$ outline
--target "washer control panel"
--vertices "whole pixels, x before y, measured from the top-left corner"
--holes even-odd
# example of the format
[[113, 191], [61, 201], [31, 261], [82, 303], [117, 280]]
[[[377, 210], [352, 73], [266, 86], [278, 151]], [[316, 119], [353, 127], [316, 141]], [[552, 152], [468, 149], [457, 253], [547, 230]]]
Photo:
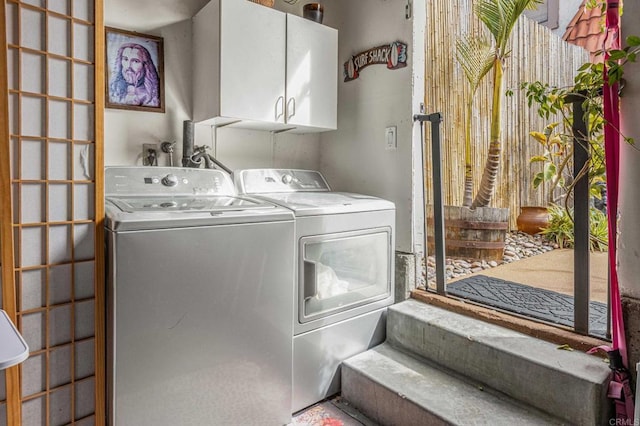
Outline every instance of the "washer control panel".
[[105, 195], [195, 195], [235, 195], [235, 190], [231, 178], [226, 172], [219, 170], [187, 168], [159, 167], [106, 167], [105, 172]]

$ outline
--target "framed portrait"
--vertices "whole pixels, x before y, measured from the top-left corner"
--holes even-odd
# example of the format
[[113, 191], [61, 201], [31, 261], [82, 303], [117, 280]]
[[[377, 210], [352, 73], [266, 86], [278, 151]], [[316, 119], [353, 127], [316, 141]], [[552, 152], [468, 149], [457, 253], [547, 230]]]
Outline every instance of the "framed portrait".
[[163, 44], [163, 38], [114, 28], [106, 27], [105, 31], [106, 51], [106, 108], [113, 108], [165, 113], [164, 93]]

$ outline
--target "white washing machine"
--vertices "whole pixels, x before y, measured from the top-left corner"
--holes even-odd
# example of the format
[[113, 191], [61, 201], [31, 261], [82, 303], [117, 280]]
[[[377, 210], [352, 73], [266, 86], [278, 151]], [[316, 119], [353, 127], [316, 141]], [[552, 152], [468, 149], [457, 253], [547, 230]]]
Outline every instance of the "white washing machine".
[[296, 219], [295, 245], [297, 282], [294, 289], [295, 308], [293, 315], [293, 413], [340, 391], [340, 365], [343, 360], [383, 342], [385, 338], [386, 310], [394, 301], [395, 206], [392, 202], [365, 195], [331, 191], [323, 176], [318, 171], [270, 169], [251, 169], [234, 172], [234, 178], [238, 192], [275, 203], [294, 212]]
[[293, 283], [294, 279], [294, 218], [291, 211], [266, 202], [236, 196], [231, 178], [219, 170], [149, 167], [109, 167], [105, 171], [108, 311], [107, 320], [108, 352], [108, 423], [112, 425], [284, 425], [291, 421]]

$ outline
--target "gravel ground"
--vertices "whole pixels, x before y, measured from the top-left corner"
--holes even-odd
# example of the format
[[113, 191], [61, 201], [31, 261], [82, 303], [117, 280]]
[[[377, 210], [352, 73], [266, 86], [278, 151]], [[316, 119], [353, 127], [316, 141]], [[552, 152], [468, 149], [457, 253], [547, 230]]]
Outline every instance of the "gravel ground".
[[[501, 262], [491, 261], [480, 261], [446, 258], [446, 280], [448, 280], [495, 267], [547, 252], [558, 248], [558, 245], [550, 242], [544, 239], [539, 235], [531, 235], [516, 231], [507, 233], [505, 243], [505, 248], [503, 258]], [[435, 287], [435, 256], [428, 256], [427, 261], [427, 278], [430, 287]]]

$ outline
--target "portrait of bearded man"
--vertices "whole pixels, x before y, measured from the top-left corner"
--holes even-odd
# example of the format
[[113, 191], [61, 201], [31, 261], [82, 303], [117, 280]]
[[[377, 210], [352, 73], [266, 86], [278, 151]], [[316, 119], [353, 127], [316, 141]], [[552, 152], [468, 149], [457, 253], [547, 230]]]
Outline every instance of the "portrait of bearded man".
[[108, 101], [113, 104], [149, 107], [159, 107], [161, 102], [160, 91], [160, 80], [158, 71], [147, 48], [138, 43], [126, 42], [120, 45], [111, 65], [112, 69], [111, 78], [109, 84]]

